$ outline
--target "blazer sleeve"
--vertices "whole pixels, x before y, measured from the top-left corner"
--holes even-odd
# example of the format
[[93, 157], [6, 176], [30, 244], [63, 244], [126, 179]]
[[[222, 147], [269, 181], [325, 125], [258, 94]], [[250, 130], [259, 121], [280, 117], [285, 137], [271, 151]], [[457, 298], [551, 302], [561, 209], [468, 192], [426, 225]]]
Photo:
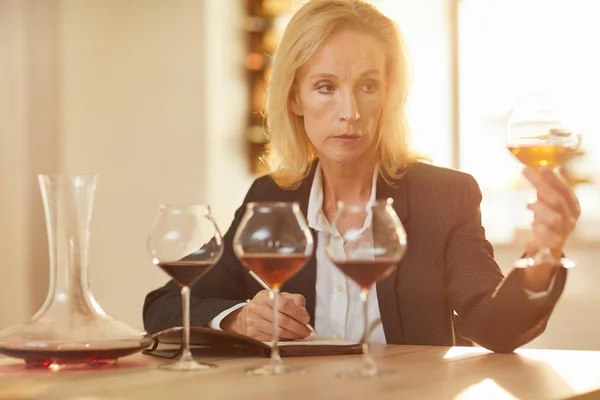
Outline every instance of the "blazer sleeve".
[[478, 184], [472, 176], [467, 175], [457, 204], [453, 227], [447, 243], [446, 254], [446, 272], [448, 296], [454, 311], [458, 314], [454, 321], [454, 329], [456, 334], [492, 351], [504, 353], [508, 353], [529, 342], [543, 332], [553, 309], [564, 288], [567, 272], [565, 268], [559, 268], [556, 273], [554, 285], [548, 294], [541, 299], [532, 300], [526, 292], [522, 283], [522, 276], [519, 269], [514, 269], [504, 278], [494, 258], [492, 245], [485, 239], [485, 232], [481, 222], [480, 204], [482, 197]]
[[[242, 205], [235, 213], [234, 220], [223, 238], [224, 250], [222, 257], [214, 267], [191, 288], [190, 305], [190, 326], [204, 326], [223, 311], [247, 299], [247, 288], [245, 282], [245, 269], [238, 260], [233, 251], [233, 237], [245, 211], [246, 205], [252, 198], [257, 182], [255, 181], [249, 190]], [[144, 327], [148, 333], [154, 333], [176, 326], [182, 326], [182, 303], [180, 288], [176, 282], [171, 280], [166, 285], [151, 292], [146, 296], [143, 308], [143, 315]]]

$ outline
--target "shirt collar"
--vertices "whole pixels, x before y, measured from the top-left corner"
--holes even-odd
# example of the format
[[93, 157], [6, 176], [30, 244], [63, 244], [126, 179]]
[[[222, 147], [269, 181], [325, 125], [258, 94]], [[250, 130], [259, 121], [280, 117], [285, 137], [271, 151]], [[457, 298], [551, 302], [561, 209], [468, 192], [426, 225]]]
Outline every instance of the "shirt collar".
[[[307, 212], [307, 220], [309, 227], [318, 231], [325, 231], [329, 225], [329, 224], [322, 211], [323, 201], [323, 186], [322, 171], [319, 163], [317, 164], [314, 177], [310, 191]], [[377, 186], [378, 168], [375, 168], [373, 174], [371, 190], [370, 201], [376, 200]]]

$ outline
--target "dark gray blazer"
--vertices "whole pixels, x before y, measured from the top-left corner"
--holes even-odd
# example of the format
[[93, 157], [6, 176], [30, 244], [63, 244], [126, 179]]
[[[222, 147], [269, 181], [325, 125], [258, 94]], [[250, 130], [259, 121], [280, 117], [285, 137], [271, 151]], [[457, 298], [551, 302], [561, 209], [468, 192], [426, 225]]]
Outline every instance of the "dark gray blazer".
[[[377, 285], [378, 301], [387, 344], [452, 345], [465, 343], [465, 339], [497, 352], [510, 352], [542, 333], [565, 284], [567, 273], [563, 267], [559, 270], [551, 293], [543, 299], [530, 300], [523, 288], [519, 270], [514, 270], [505, 279], [493, 257], [493, 246], [486, 240], [480, 213], [481, 192], [474, 178], [465, 173], [421, 163], [417, 163], [406, 168], [405, 173], [390, 186], [380, 175], [377, 184], [377, 199], [393, 197], [393, 205], [407, 232], [408, 246], [407, 251], [396, 272]], [[203, 326], [225, 309], [252, 297], [262, 289], [235, 257], [232, 247], [232, 240], [245, 209], [245, 203], [253, 201], [298, 201], [305, 216], [315, 167], [296, 190], [283, 190], [268, 175], [255, 180], [224, 238], [225, 250], [221, 261], [191, 289], [191, 326]], [[173, 281], [149, 293], [145, 301], [143, 315], [146, 330], [151, 333], [182, 324], [180, 291], [178, 285]], [[283, 286], [282, 291], [303, 294], [313, 324], [315, 310], [316, 264], [314, 256], [301, 271]]]

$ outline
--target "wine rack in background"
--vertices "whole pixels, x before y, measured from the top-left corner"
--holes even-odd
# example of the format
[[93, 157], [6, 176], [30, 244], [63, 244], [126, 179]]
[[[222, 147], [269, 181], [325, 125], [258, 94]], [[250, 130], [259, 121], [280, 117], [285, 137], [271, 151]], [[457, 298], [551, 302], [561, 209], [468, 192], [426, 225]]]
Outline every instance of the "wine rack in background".
[[292, 8], [293, 0], [243, 0], [246, 12], [245, 23], [245, 29], [247, 53], [245, 59], [245, 66], [248, 84], [248, 114], [245, 135], [250, 172], [256, 175], [261, 175], [268, 172], [268, 168], [262, 157], [267, 149], [268, 141], [265, 130], [264, 112], [266, 104], [267, 86], [271, 69], [271, 57], [275, 52], [280, 39], [277, 22], [278, 18], [283, 18]]

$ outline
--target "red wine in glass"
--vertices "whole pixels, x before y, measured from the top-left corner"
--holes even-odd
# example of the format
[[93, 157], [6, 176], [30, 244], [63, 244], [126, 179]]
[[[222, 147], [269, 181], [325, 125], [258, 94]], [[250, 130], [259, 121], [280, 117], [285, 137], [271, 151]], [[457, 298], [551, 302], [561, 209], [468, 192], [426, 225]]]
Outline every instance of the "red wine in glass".
[[153, 264], [157, 265], [181, 287], [182, 303], [183, 347], [179, 360], [172, 364], [161, 365], [160, 368], [175, 371], [191, 371], [209, 369], [214, 365], [198, 363], [194, 360], [190, 348], [190, 305], [191, 287], [207, 273], [219, 260], [223, 252], [223, 241], [219, 230], [211, 214], [208, 206], [196, 204], [182, 206], [160, 205], [158, 214], [152, 226], [148, 240], [147, 245]]
[[95, 343], [96, 348], [83, 348], [59, 349], [60, 344], [55, 347], [43, 349], [35, 348], [27, 349], [27, 342], [13, 342], [3, 347], [2, 352], [5, 356], [24, 359], [26, 363], [27, 367], [38, 367], [47, 368], [55, 365], [66, 366], [70, 364], [78, 364], [85, 363], [91, 365], [97, 365], [110, 364], [114, 363], [116, 359], [130, 355], [140, 351], [141, 348], [138, 342], [124, 340], [122, 344], [117, 342], [106, 343], [106, 347], [103, 348], [101, 343]]
[[167, 262], [159, 262], [157, 265], [177, 282], [181, 286], [191, 286], [209, 271], [212, 267], [214, 263], [211, 261], [207, 262], [197, 261], [189, 261], [181, 260], [183, 261]]
[[363, 365], [358, 371], [350, 372], [340, 372], [340, 376], [351, 376], [356, 375], [370, 377], [390, 373], [391, 371], [379, 371], [369, 353], [368, 343], [370, 334], [367, 303], [370, 290], [375, 283], [386, 278], [396, 269], [405, 253], [407, 245], [406, 232], [392, 205], [392, 199], [385, 200], [375, 200], [359, 204], [346, 204], [338, 201], [336, 214], [332, 224], [336, 233], [326, 235], [326, 241], [325, 246], [328, 257], [342, 272], [360, 287], [364, 319], [364, 334], [362, 339], [363, 351]]
[[343, 273], [359, 285], [362, 290], [369, 290], [375, 283], [384, 279], [391, 274], [398, 264], [398, 261], [394, 259], [375, 259], [371, 260], [359, 260], [337, 261], [334, 263]]

